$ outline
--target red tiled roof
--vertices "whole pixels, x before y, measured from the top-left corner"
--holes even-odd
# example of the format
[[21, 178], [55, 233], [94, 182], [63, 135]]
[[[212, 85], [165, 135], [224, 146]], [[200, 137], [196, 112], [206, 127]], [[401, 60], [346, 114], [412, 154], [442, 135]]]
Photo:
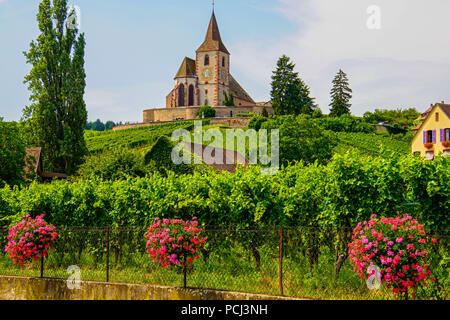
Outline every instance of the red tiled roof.
[[233, 93], [234, 97], [238, 98], [242, 100], [247, 101], [251, 103], [255, 103], [253, 99], [250, 96], [234, 78], [230, 73], [229, 83], [230, 91]]
[[424, 122], [425, 122], [425, 120], [436, 105], [440, 107], [442, 111], [446, 114], [449, 119], [450, 119], [450, 104], [438, 103], [434, 105], [432, 105], [417, 119], [415, 120], [423, 120], [423, 121], [419, 123], [416, 127], [412, 129], [414, 131], [419, 130]]
[[446, 104], [440, 103], [437, 105], [442, 109], [449, 119], [450, 119], [450, 104]]
[[205, 39], [203, 43], [196, 52], [216, 51], [220, 51], [229, 54], [228, 50], [226, 48], [221, 39], [220, 33], [217, 21], [214, 13], [213, 11], [210, 22]]
[[187, 57], [185, 57], [175, 77], [175, 79], [178, 78], [194, 77], [196, 70], [196, 61]]

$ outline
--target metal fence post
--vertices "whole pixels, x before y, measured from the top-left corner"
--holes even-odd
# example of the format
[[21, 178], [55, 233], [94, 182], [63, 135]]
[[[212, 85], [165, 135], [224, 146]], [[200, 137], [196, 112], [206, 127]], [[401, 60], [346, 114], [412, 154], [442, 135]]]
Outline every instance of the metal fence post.
[[283, 284], [283, 230], [284, 229], [280, 228], [280, 243], [279, 248], [280, 246], [279, 261], [279, 282], [281, 295], [284, 295]]
[[110, 234], [109, 227], [107, 227], [106, 230], [106, 266], [106, 282], [109, 282], [109, 260], [110, 242]]
[[42, 256], [40, 260], [41, 260], [40, 263], [41, 261], [40, 268], [40, 278], [43, 278], [44, 270], [44, 256]]

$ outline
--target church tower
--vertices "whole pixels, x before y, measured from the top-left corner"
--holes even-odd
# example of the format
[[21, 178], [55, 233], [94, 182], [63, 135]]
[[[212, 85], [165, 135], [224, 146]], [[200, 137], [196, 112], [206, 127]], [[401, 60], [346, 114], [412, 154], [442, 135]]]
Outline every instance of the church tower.
[[217, 21], [213, 10], [205, 39], [203, 43], [196, 52], [196, 73], [198, 76], [198, 84], [200, 105], [223, 106], [225, 97], [224, 93], [230, 94], [230, 54], [223, 43], [221, 39], [220, 33]]

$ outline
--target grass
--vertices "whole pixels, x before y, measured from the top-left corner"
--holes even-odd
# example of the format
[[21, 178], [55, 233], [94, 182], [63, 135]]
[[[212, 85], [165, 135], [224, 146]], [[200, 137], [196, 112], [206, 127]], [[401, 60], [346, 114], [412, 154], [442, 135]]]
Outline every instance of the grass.
[[[279, 278], [279, 258], [275, 251], [261, 249], [261, 269], [257, 270], [252, 256], [246, 251], [241, 248], [235, 248], [234, 254], [212, 253], [206, 261], [203, 257], [195, 262], [193, 270], [189, 272], [187, 279], [188, 287], [235, 291], [274, 295], [280, 295]], [[320, 256], [319, 265], [311, 270], [306, 258], [300, 255], [286, 257], [283, 261], [283, 277], [284, 295], [292, 297], [318, 299], [361, 299], [365, 300], [380, 299], [394, 299], [393, 295], [386, 289], [377, 291], [370, 291], [364, 282], [352, 271], [348, 261], [341, 271], [340, 277], [336, 280], [333, 274], [333, 261], [332, 254], [325, 248]], [[115, 263], [113, 253], [110, 259], [110, 282], [133, 283], [178, 286], [183, 286], [183, 275], [174, 268], [162, 268], [154, 264], [145, 254], [135, 253], [123, 258], [122, 262]], [[61, 255], [52, 251], [45, 263], [44, 277], [67, 279], [69, 275], [66, 270], [71, 265], [78, 265], [81, 269], [81, 280], [106, 281], [106, 264], [104, 256], [98, 260], [91, 254], [82, 254], [80, 260], [65, 254]], [[37, 277], [40, 275], [40, 261], [34, 262], [27, 266], [19, 267], [13, 264], [7, 256], [0, 256], [0, 274]]]

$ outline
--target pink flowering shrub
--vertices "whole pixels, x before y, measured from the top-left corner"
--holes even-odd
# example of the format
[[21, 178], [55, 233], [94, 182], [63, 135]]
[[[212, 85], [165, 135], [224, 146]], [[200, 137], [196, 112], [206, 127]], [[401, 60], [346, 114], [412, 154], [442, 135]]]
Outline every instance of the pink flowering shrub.
[[[427, 256], [429, 253], [429, 241], [424, 230], [424, 226], [420, 224], [406, 213], [403, 217], [389, 218], [378, 218], [375, 214], [370, 221], [366, 221], [357, 225], [353, 232], [352, 241], [348, 246], [350, 259], [350, 263], [354, 265], [354, 270], [363, 278], [370, 276], [367, 272], [368, 266], [377, 265], [380, 269], [381, 282], [386, 284], [388, 288], [392, 288], [393, 292], [397, 294], [406, 292], [408, 294], [408, 287], [414, 298], [418, 285], [428, 286], [427, 280], [436, 281], [431, 276], [431, 272], [427, 263]], [[436, 239], [431, 239], [431, 242], [437, 242]]]
[[33, 219], [28, 215], [19, 223], [9, 229], [8, 242], [5, 248], [5, 252], [9, 253], [10, 258], [12, 259], [14, 264], [22, 265], [27, 262], [35, 261], [48, 255], [48, 250], [53, 248], [54, 245], [58, 236], [54, 226], [47, 223], [43, 220], [44, 214], [43, 214]]
[[190, 221], [184, 221], [180, 219], [162, 219], [156, 218], [153, 224], [149, 229], [146, 235], [148, 240], [146, 246], [149, 257], [153, 258], [153, 262], [161, 264], [162, 267], [169, 267], [173, 265], [183, 268], [192, 268], [192, 264], [194, 260], [199, 258], [197, 253], [205, 242], [205, 238], [201, 236], [202, 229], [198, 227], [198, 222], [195, 217]]

